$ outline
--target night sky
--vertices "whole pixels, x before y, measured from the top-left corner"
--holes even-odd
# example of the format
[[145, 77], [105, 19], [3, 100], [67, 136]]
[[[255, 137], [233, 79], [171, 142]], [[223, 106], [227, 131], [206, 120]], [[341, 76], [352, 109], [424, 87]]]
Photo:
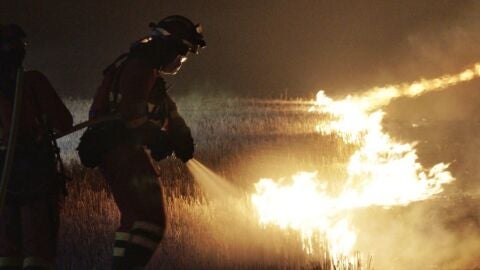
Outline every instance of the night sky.
[[275, 0], [262, 1], [190, 0], [178, 1], [146, 0], [130, 1], [120, 0], [100, 1], [42, 0], [2, 0], [0, 18], [2, 23], [17, 22], [27, 31], [29, 41], [27, 67], [44, 71], [62, 95], [91, 96], [99, 82], [102, 69], [128, 48], [130, 43], [145, 35], [148, 31], [147, 24], [173, 14], [185, 15], [204, 26], [207, 47], [200, 55], [191, 57], [178, 75], [167, 79], [175, 85], [172, 91], [178, 94], [193, 92], [246, 96], [279, 97], [286, 93], [291, 97], [312, 97], [317, 89], [325, 89], [329, 95], [342, 95], [374, 86], [435, 76], [450, 72], [456, 72], [480, 60], [480, 31], [480, 3], [473, 1], [443, 1], [439, 0], [411, 1], [297, 1]]

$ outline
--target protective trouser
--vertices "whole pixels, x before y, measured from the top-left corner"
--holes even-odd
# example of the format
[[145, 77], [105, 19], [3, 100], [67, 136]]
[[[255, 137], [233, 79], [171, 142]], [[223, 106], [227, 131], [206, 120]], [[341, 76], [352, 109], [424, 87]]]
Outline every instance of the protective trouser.
[[18, 269], [31, 270], [45, 270], [54, 269], [54, 262], [56, 250], [56, 234], [58, 226], [52, 216], [58, 213], [52, 206], [51, 202], [47, 200], [36, 200], [24, 205], [6, 204], [0, 216], [0, 270]]
[[166, 223], [163, 195], [158, 176], [158, 172], [152, 160], [147, 152], [142, 146], [134, 145], [121, 145], [107, 154], [100, 168], [111, 188], [114, 199], [121, 213], [120, 225], [115, 235], [113, 270], [141, 269], [147, 265], [164, 234]]

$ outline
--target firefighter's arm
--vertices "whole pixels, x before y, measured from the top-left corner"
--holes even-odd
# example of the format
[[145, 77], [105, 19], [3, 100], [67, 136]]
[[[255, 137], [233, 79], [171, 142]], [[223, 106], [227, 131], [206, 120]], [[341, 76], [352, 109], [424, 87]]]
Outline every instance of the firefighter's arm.
[[120, 101], [118, 107], [120, 115], [128, 127], [134, 129], [139, 127], [146, 123], [148, 119], [147, 116], [147, 101], [151, 90], [155, 82], [156, 75], [156, 71], [143, 61], [139, 59], [129, 59], [122, 72], [119, 84]]
[[47, 78], [41, 73], [37, 71], [32, 71], [31, 75], [34, 79], [35, 82], [33, 91], [36, 91], [38, 97], [42, 112], [46, 114], [47, 120], [51, 128], [52, 128], [58, 132], [64, 132], [68, 130], [72, 127], [73, 123], [73, 119], [72, 115], [56, 92]]
[[167, 133], [162, 128], [162, 126], [148, 120], [147, 102], [152, 88], [156, 80], [156, 71], [143, 61], [139, 59], [130, 59], [122, 72], [119, 87], [119, 92], [121, 96], [118, 109], [122, 118], [125, 122], [126, 126], [131, 129], [140, 143], [146, 145], [151, 151], [153, 159], [159, 160], [164, 158], [172, 153], [170, 145], [167, 138]]
[[194, 148], [194, 143], [190, 128], [187, 125], [183, 117], [179, 114], [176, 106], [174, 102], [167, 96], [170, 109], [169, 113], [168, 124], [168, 132], [171, 144], [174, 152], [176, 156], [184, 162], [186, 162], [193, 158]]

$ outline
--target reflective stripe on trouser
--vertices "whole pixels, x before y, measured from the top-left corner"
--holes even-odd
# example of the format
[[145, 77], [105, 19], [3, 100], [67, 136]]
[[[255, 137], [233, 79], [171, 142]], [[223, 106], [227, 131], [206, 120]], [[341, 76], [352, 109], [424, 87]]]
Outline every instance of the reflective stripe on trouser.
[[132, 236], [129, 242], [146, 248], [155, 250], [158, 244], [162, 238], [164, 233], [165, 228], [156, 224], [144, 221], [138, 221], [134, 223], [134, 224], [130, 232]]
[[54, 270], [53, 263], [46, 260], [42, 258], [38, 257], [28, 257], [23, 260], [23, 269], [26, 270]]
[[0, 257], [0, 270], [14, 270], [21, 269], [22, 265], [23, 262], [21, 258], [13, 257]]
[[131, 236], [129, 233], [123, 232], [115, 232], [115, 238], [113, 250], [113, 254], [112, 269], [115, 270], [123, 269], [127, 269], [126, 267], [124, 258], [125, 254], [125, 250], [127, 246]]
[[115, 238], [114, 254], [113, 270], [125, 269], [126, 270], [141, 269], [147, 265], [156, 249], [164, 233], [164, 228], [155, 224], [143, 221], [139, 221], [134, 223], [130, 233], [117, 232]]

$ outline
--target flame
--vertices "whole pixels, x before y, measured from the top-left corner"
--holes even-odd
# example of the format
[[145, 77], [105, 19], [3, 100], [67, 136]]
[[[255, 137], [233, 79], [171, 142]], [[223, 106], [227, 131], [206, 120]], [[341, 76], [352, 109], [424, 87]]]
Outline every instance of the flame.
[[251, 199], [260, 214], [260, 223], [265, 224], [275, 223], [282, 228], [290, 228], [300, 231], [303, 239], [305, 243], [304, 247], [307, 253], [312, 253], [314, 248], [311, 243], [311, 239], [316, 232], [324, 233], [329, 241], [330, 245], [330, 253], [343, 254], [349, 253], [356, 240], [356, 235], [350, 227], [347, 219], [343, 217], [344, 211], [349, 210], [344, 202], [341, 202], [342, 198], [331, 197], [326, 191], [326, 186], [324, 181], [320, 181], [317, 177], [317, 173], [305, 172], [300, 172], [292, 176], [292, 181], [290, 185], [282, 185], [285, 179], [278, 181], [265, 178], [256, 183], [255, 186], [257, 193], [252, 195]]
[[390, 207], [407, 205], [414, 202], [428, 199], [443, 191], [443, 186], [456, 180], [448, 170], [449, 164], [439, 163], [428, 169], [419, 164], [415, 147], [417, 143], [399, 143], [383, 131], [382, 121], [385, 114], [381, 109], [395, 99], [401, 97], [415, 97], [433, 91], [441, 90], [459, 83], [472, 80], [480, 76], [480, 62], [472, 67], [454, 75], [446, 75], [432, 79], [422, 79], [412, 83], [372, 88], [359, 95], [351, 95], [339, 100], [335, 100], [327, 96], [322, 89], [318, 92], [315, 106], [309, 110], [327, 115], [328, 119], [316, 127], [317, 131], [323, 134], [334, 134], [346, 142], [359, 146], [350, 158], [347, 168], [347, 178], [341, 192], [337, 194], [328, 194], [327, 189], [327, 181], [318, 178], [317, 173], [299, 172], [289, 179], [283, 178], [278, 180], [262, 179], [255, 184], [256, 193], [252, 194], [251, 199], [258, 213], [260, 224], [275, 224], [283, 228], [290, 228], [300, 232], [305, 241], [305, 252], [312, 253], [311, 238], [316, 232], [324, 234], [329, 244], [330, 253], [335, 257], [350, 255], [355, 245], [357, 233], [348, 218], [350, 212], [356, 209], [373, 206]]

